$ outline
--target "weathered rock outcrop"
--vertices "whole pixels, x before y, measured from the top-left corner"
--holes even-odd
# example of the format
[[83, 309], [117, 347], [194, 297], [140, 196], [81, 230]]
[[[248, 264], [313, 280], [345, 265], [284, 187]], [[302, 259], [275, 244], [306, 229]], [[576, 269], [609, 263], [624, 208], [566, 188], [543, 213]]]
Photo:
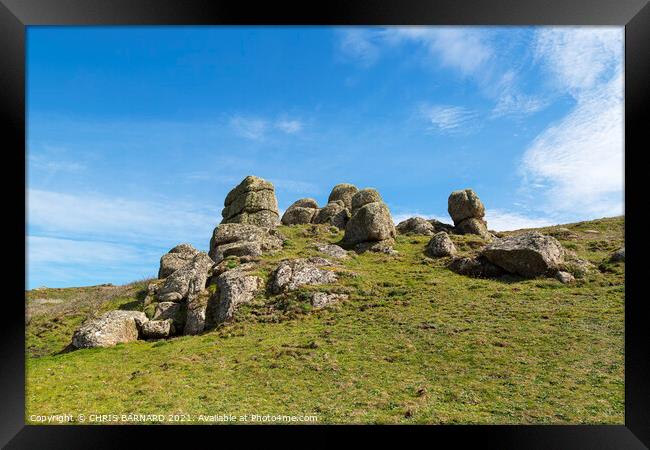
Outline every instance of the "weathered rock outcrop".
[[177, 302], [187, 298], [191, 295], [199, 292], [204, 289], [211, 269], [214, 264], [213, 260], [205, 252], [199, 252], [193, 259], [167, 277], [161, 287], [159, 287], [156, 294], [159, 301], [168, 301]]
[[273, 184], [258, 177], [252, 176], [247, 176], [239, 185], [229, 192], [224, 202], [225, 207], [222, 212], [223, 219], [221, 223], [236, 223], [254, 225], [267, 228], [274, 227], [278, 224], [279, 220], [278, 206]]
[[318, 203], [314, 199], [308, 198], [304, 198], [293, 203], [285, 212], [282, 217], [281, 222], [284, 225], [288, 225], [307, 224], [311, 223], [314, 218], [319, 211]]
[[561, 266], [564, 261], [565, 252], [560, 243], [554, 238], [534, 231], [524, 233], [495, 240], [483, 249], [482, 254], [487, 260], [509, 272], [526, 277], [535, 277], [541, 275], [553, 275]]
[[230, 320], [237, 309], [241, 304], [248, 303], [253, 300], [255, 294], [263, 285], [262, 279], [246, 270], [253, 267], [245, 265], [238, 268], [224, 272], [217, 279], [217, 292], [210, 301], [216, 303], [214, 321], [217, 325]]
[[165, 278], [172, 274], [176, 270], [180, 268], [193, 259], [199, 251], [190, 244], [184, 243], [178, 245], [173, 248], [166, 254], [161, 257], [158, 275], [159, 279]]
[[328, 198], [328, 203], [338, 201], [342, 201], [344, 207], [350, 211], [352, 210], [352, 197], [358, 192], [358, 188], [351, 184], [344, 183], [334, 186]]
[[281, 262], [272, 275], [270, 287], [271, 292], [275, 294], [288, 291], [293, 291], [301, 286], [308, 285], [326, 284], [335, 282], [338, 278], [335, 272], [320, 268], [326, 266], [331, 266], [331, 262], [326, 259], [318, 257], [312, 257], [307, 259], [299, 259], [289, 260]]
[[86, 321], [80, 328], [76, 330], [72, 338], [72, 346], [76, 348], [109, 347], [121, 343], [131, 342], [138, 339], [141, 328], [148, 320], [144, 313], [137, 311], [130, 311], [116, 310], [108, 312], [97, 318]]
[[381, 200], [377, 201], [368, 201], [377, 198], [370, 192], [374, 190], [361, 190], [353, 197], [352, 202], [357, 208], [345, 227], [345, 233], [343, 241], [344, 245], [349, 246], [354, 246], [355, 251], [361, 252], [369, 250], [374, 251], [385, 251], [384, 249], [392, 246], [396, 233], [394, 224], [388, 208]]
[[330, 224], [340, 229], [344, 229], [350, 217], [350, 213], [343, 200], [336, 200], [330, 202], [316, 213], [312, 220], [313, 224]]
[[456, 249], [453, 242], [449, 236], [446, 232], [441, 232], [434, 235], [428, 243], [425, 249], [425, 254], [431, 257], [438, 257], [451, 256], [456, 253]]
[[233, 224], [221, 224], [214, 229], [212, 239], [211, 237], [209, 255], [217, 264], [225, 258], [229, 256], [259, 256], [266, 252], [282, 248], [284, 239], [280, 233], [274, 229], [264, 228], [253, 225], [239, 224], [231, 223]]
[[435, 229], [434, 225], [425, 219], [420, 217], [412, 217], [401, 222], [396, 226], [396, 230], [399, 234], [408, 235], [420, 235], [431, 236], [435, 233]]
[[465, 189], [452, 192], [448, 199], [448, 212], [454, 223], [456, 232], [460, 234], [476, 234], [488, 237], [487, 222], [484, 220], [485, 210], [484, 206], [475, 192], [470, 189]]

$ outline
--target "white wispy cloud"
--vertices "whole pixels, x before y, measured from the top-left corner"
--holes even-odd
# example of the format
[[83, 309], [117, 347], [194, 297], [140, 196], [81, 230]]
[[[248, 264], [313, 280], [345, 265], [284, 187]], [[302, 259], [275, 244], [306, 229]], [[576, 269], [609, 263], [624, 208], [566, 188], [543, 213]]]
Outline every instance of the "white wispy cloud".
[[622, 43], [622, 30], [607, 28], [601, 29], [563, 28], [559, 29], [543, 29], [538, 33], [536, 45], [537, 59], [552, 73], [556, 86], [573, 97], [576, 103], [572, 110], [564, 117], [541, 132], [527, 149], [522, 158], [521, 169], [525, 190], [540, 203], [539, 207], [550, 213], [587, 218], [623, 214], [624, 161]]
[[38, 153], [30, 153], [28, 157], [28, 168], [31, 170], [37, 170], [46, 172], [52, 174], [59, 172], [80, 172], [86, 169], [85, 164], [77, 161], [66, 160]]
[[299, 133], [303, 128], [303, 121], [296, 119], [288, 119], [284, 118], [278, 119], [272, 119], [259, 117], [236, 115], [230, 119], [230, 125], [236, 134], [245, 138], [257, 141], [264, 141], [270, 134], [274, 130], [284, 134], [291, 135]]
[[339, 49], [342, 55], [347, 58], [358, 62], [363, 66], [368, 67], [374, 64], [380, 56], [380, 44], [376, 42], [377, 38], [381, 39], [381, 36], [368, 30], [359, 28], [349, 28], [338, 32], [339, 38]]
[[549, 103], [544, 98], [523, 92], [518, 75], [518, 70], [502, 53], [494, 40], [495, 32], [487, 28], [471, 27], [433, 27], [411, 26], [364, 29], [353, 29], [340, 33], [340, 49], [349, 58], [360, 62], [362, 66], [368, 67], [377, 62], [386, 50], [408, 43], [412, 44], [424, 50], [423, 62], [456, 71], [463, 77], [469, 78], [475, 82], [484, 96], [496, 102], [490, 117], [519, 116], [532, 114], [546, 107]]
[[559, 88], [567, 90], [576, 97], [586, 90], [595, 88], [611, 79], [621, 67], [623, 47], [623, 39], [622, 27], [544, 27], [537, 32], [534, 44], [535, 58], [543, 63], [546, 68], [552, 75]]
[[498, 98], [495, 106], [492, 111], [492, 117], [498, 117], [512, 115], [526, 115], [534, 113], [548, 106], [549, 101], [541, 97], [527, 95], [519, 93], [511, 93], [504, 91]]
[[364, 29], [356, 28], [347, 29], [339, 32], [339, 49], [344, 56], [357, 62], [367, 68], [378, 61], [386, 47], [393, 47], [408, 42], [414, 43], [424, 48], [429, 55], [436, 58], [442, 66], [458, 70], [465, 75], [473, 74], [493, 56], [493, 49], [486, 40], [485, 30], [467, 27], [432, 27], [411, 26], [407, 27], [369, 28]]
[[[118, 263], [123, 265], [142, 262], [142, 249], [128, 245], [109, 242], [80, 240], [67, 239], [29, 235], [27, 239], [28, 257], [28, 264], [86, 264], [95, 266]], [[151, 268], [152, 273], [156, 268]]]
[[429, 123], [428, 127], [429, 131], [447, 133], [465, 133], [475, 130], [478, 124], [478, 113], [463, 107], [446, 105], [424, 105], [420, 107], [421, 116]]
[[401, 27], [389, 28], [384, 31], [385, 39], [392, 44], [408, 41], [414, 42], [425, 47], [431, 55], [438, 58], [442, 66], [458, 70], [465, 75], [474, 74], [492, 58], [494, 51], [489, 42], [488, 34], [482, 29], [467, 27]]
[[253, 140], [260, 140], [264, 138], [269, 127], [267, 120], [259, 118], [236, 116], [230, 119], [230, 125], [237, 134], [245, 138]]
[[294, 134], [299, 132], [302, 130], [303, 126], [302, 122], [298, 120], [289, 120], [283, 119], [279, 120], [275, 123], [275, 127], [285, 133], [290, 134]]

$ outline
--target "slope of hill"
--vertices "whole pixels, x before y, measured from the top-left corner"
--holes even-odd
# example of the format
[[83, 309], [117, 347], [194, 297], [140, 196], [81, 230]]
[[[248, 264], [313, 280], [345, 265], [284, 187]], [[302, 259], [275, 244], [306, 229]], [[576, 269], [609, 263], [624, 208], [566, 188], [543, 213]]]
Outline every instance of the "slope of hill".
[[[63, 289], [39, 289], [26, 292], [27, 317], [26, 336], [26, 421], [34, 423], [33, 415], [62, 414], [177, 414], [196, 423], [199, 415], [314, 415], [320, 423], [624, 423], [624, 263], [607, 262], [608, 256], [624, 244], [624, 219], [620, 217], [539, 229], [597, 266], [594, 271], [568, 285], [553, 279], [523, 279], [512, 276], [495, 279], [470, 278], [449, 271], [446, 258], [428, 259], [423, 252], [429, 236], [397, 236], [397, 256], [367, 252], [341, 261], [346, 272], [336, 288], [350, 297], [343, 304], [313, 312], [305, 294], [314, 288], [302, 288], [290, 297], [259, 296], [254, 303], [239, 309], [235, 322], [198, 336], [183, 336], [161, 341], [139, 341], [114, 347], [65, 351], [75, 328], [92, 313], [117, 309], [142, 310], [147, 280], [124, 286], [103, 286]], [[264, 256], [259, 271], [266, 277], [283, 258], [317, 255], [313, 242], [338, 242], [343, 235], [324, 226], [278, 227], [290, 240], [282, 251]], [[478, 236], [451, 236], [462, 255], [484, 245]]]

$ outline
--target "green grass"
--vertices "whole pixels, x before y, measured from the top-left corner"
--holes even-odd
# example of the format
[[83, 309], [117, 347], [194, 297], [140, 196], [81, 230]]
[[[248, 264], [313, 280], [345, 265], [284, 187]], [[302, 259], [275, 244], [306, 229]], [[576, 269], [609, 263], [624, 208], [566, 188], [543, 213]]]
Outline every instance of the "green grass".
[[[349, 300], [330, 309], [310, 312], [305, 289], [289, 296], [261, 296], [238, 312], [236, 322], [202, 335], [155, 342], [140, 341], [111, 348], [58, 353], [70, 342], [71, 333], [89, 312], [82, 299], [97, 298], [99, 288], [29, 291], [27, 302], [40, 298], [77, 299], [78, 306], [72, 309], [48, 308], [33, 316], [27, 328], [27, 421], [31, 414], [124, 414], [209, 414], [317, 414], [319, 423], [594, 423], [623, 424], [624, 411], [624, 263], [602, 263], [612, 251], [623, 245], [623, 217], [541, 229], [598, 266], [594, 272], [568, 286], [553, 279], [524, 280], [513, 277], [496, 280], [474, 279], [452, 273], [445, 266], [447, 259], [430, 260], [422, 253], [428, 237], [398, 236], [396, 247], [398, 257], [367, 253], [341, 261], [342, 275], [336, 289], [350, 295]], [[283, 251], [264, 257], [258, 272], [266, 277], [282, 258], [317, 255], [313, 242], [337, 242], [343, 234], [307, 227], [279, 227], [290, 241]], [[145, 281], [115, 290], [92, 308], [96, 311], [114, 308], [141, 308]], [[452, 236], [462, 253], [473, 253], [481, 243], [478, 237]], [[271, 313], [268, 305], [282, 306]]]

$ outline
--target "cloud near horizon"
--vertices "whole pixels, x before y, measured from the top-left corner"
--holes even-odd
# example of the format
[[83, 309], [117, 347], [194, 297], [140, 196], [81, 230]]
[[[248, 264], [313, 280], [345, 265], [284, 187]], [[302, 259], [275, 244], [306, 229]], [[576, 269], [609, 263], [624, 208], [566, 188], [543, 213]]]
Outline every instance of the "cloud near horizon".
[[[519, 213], [500, 210], [498, 209], [486, 209], [485, 219], [488, 224], [488, 229], [496, 231], [510, 231], [528, 228], [537, 228], [555, 225], [557, 224], [553, 219], [541, 217], [530, 217]], [[395, 225], [411, 217], [421, 217], [427, 219], [435, 219], [444, 223], [453, 224], [451, 218], [444, 215], [413, 212], [403, 212], [398, 214], [393, 214], [393, 221]]]
[[[180, 240], [196, 243], [205, 249], [212, 229], [218, 221], [217, 211], [211, 212], [214, 208], [207, 208], [176, 201], [152, 201], [128, 199], [90, 193], [74, 194], [34, 189], [27, 189], [27, 211], [30, 234], [37, 233], [42, 236], [54, 236], [62, 238], [83, 239], [94, 239], [111, 242], [145, 242], [150, 245], [165, 246]], [[206, 242], [197, 242], [196, 236], [201, 236]]]
[[75, 194], [29, 189], [27, 193], [27, 214], [28, 222], [27, 245], [28, 283], [36, 278], [44, 279], [55, 274], [61, 283], [76, 282], [73, 280], [85, 280], [92, 283], [107, 278], [127, 282], [141, 276], [155, 274], [158, 261], [161, 255], [180, 242], [189, 242], [199, 249], [207, 250], [209, 237], [218, 220], [205, 209], [184, 203], [122, 199], [96, 194]]

